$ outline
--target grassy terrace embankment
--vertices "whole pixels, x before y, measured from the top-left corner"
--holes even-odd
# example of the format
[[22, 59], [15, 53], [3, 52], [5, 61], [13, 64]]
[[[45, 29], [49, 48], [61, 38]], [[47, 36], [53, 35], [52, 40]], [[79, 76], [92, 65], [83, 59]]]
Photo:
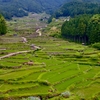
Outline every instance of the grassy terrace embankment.
[[[14, 98], [34, 96], [41, 96], [46, 100], [47, 100], [47, 98], [51, 100], [58, 100], [60, 97], [60, 100], [79, 100], [83, 98], [87, 100], [97, 100], [94, 98], [99, 98], [100, 100], [100, 89], [99, 91], [100, 85], [100, 51], [90, 47], [75, 43], [66, 41], [62, 39], [51, 37], [42, 33], [42, 37], [37, 37], [31, 38], [33, 37], [28, 37], [28, 44], [34, 44], [41, 47], [41, 50], [34, 52], [32, 52], [20, 54], [6, 58], [0, 60], [0, 100], [11, 98], [14, 100]], [[28, 50], [31, 50], [30, 45], [25, 44], [20, 42], [20, 40], [13, 36], [11, 37], [9, 43], [5, 41], [10, 38], [9, 37], [9, 36], [5, 37], [2, 37], [2, 40], [6, 40], [4, 41], [6, 42], [0, 41], [0, 49], [1, 47], [0, 53], [0, 57], [13, 52]], [[60, 95], [60, 94], [64, 92], [69, 90], [70, 94], [69, 98], [65, 98]], [[54, 31], [54, 33], [57, 28], [53, 28], [56, 27], [52, 25], [51, 31]], [[46, 30], [43, 32], [47, 32], [50, 28], [51, 26], [48, 26]], [[12, 39], [16, 39], [16, 43], [12, 42], [14, 40]], [[29, 64], [30, 61], [34, 63]], [[51, 34], [50, 32], [49, 35]], [[1, 50], [4, 49], [6, 50]]]

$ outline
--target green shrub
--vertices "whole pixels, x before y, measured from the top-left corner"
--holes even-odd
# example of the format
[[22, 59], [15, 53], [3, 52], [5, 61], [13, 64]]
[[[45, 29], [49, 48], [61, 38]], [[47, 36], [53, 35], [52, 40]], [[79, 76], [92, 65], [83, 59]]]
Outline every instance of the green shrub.
[[92, 97], [91, 100], [99, 100], [99, 99], [96, 95]]
[[50, 86], [50, 83], [49, 82], [45, 80], [41, 80], [40, 82], [39, 80], [39, 84], [47, 86]]
[[92, 47], [96, 48], [96, 49], [100, 50], [100, 43], [94, 43], [93, 45], [92, 43]]
[[62, 36], [60, 34], [56, 33], [52, 34], [49, 35], [52, 37], [60, 38]]
[[82, 58], [83, 57], [82, 54], [77, 52], [76, 54], [75, 52], [75, 57], [78, 58]]
[[100, 53], [98, 53], [98, 57], [100, 57]]
[[93, 55], [95, 56], [91, 56], [90, 59], [90, 60], [95, 61], [99, 60], [98, 59], [97, 56]]
[[22, 98], [21, 100], [40, 100], [40, 98], [36, 97], [30, 97], [26, 98]]

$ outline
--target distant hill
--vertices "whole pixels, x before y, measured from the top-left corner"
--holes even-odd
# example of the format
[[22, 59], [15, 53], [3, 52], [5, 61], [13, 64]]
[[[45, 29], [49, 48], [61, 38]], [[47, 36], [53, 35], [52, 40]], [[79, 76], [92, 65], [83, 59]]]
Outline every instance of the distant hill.
[[21, 17], [29, 14], [27, 13], [30, 12], [34, 12], [32, 13], [36, 12], [34, 13], [44, 12], [44, 11], [48, 13], [51, 13], [58, 9], [64, 2], [71, 1], [69, 0], [0, 0], [0, 11], [5, 17], [9, 19], [14, 16]]
[[95, 3], [100, 3], [100, 0], [70, 0], [70, 2], [82, 2]]
[[57, 18], [63, 16], [69, 16], [73, 17], [77, 15], [86, 14], [100, 14], [100, 0], [71, 0], [71, 1], [66, 3], [58, 10], [53, 14], [49, 20], [50, 23], [53, 17]]
[[[14, 16], [20, 17], [25, 16], [29, 15], [28, 14], [28, 12], [38, 13], [43, 12], [45, 12], [51, 14], [57, 10], [60, 11], [60, 13], [63, 13], [63, 9], [62, 11], [63, 8], [65, 12], [66, 6], [69, 10], [70, 13], [70, 9], [71, 8], [73, 8], [73, 9], [71, 9], [72, 11], [74, 9], [74, 6], [71, 4], [70, 3], [74, 1], [75, 2], [77, 2], [84, 3], [82, 2], [87, 3], [91, 3], [89, 2], [94, 3], [100, 3], [100, 0], [0, 0], [0, 13], [1, 13], [6, 17], [4, 18], [10, 19]], [[59, 8], [61, 7], [61, 9], [59, 10], [57, 9]], [[78, 5], [74, 4], [77, 6], [78, 6]], [[81, 5], [81, 4], [79, 5], [80, 7]], [[83, 5], [82, 5], [82, 6], [86, 7]], [[77, 8], [76, 6], [75, 10]], [[65, 6], [62, 6], [63, 5]]]

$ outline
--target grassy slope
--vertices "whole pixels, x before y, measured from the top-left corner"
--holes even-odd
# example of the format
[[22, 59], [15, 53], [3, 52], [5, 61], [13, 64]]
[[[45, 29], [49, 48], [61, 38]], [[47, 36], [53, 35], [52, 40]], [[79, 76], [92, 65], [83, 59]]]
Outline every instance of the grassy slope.
[[[100, 100], [100, 95], [99, 97], [100, 91], [99, 92], [100, 84], [100, 65], [99, 60], [100, 62], [100, 56], [99, 51], [90, 47], [81, 45], [58, 38], [50, 37], [51, 34], [55, 34], [56, 32], [60, 33], [60, 29], [62, 21], [64, 20], [60, 20], [52, 22], [44, 31], [43, 29], [42, 35], [41, 37], [37, 37], [31, 38], [33, 37], [28, 37], [28, 44], [35, 44], [41, 47], [42, 48], [41, 50], [34, 53], [35, 52], [21, 54], [0, 60], [0, 98], [12, 98], [21, 97], [36, 96], [40, 95], [45, 98], [49, 96], [50, 97], [54, 96], [53, 98], [48, 98], [51, 100], [55, 100], [59, 98], [62, 100], [66, 100], [66, 98], [61, 97], [60, 95], [56, 96], [55, 95], [63, 93], [65, 91], [69, 91], [71, 94], [70, 98], [67, 99], [69, 100], [73, 99], [76, 100], [80, 100], [80, 98], [86, 98], [86, 100], [93, 98], [96, 98], [96, 95]], [[20, 40], [15, 38], [20, 38], [19, 36], [17, 37], [11, 36], [13, 37], [5, 36], [7, 37], [4, 36], [0, 42], [0, 48], [6, 48], [6, 50], [4, 51], [0, 50], [0, 56], [2, 56], [12, 52], [27, 50], [31, 50], [30, 46], [22, 43], [20, 43]], [[31, 61], [30, 60], [34, 62], [34, 64], [32, 65], [22, 64], [25, 62]], [[16, 43], [14, 43], [14, 40], [16, 40]], [[10, 40], [9, 42], [8, 44], [8, 40]]]

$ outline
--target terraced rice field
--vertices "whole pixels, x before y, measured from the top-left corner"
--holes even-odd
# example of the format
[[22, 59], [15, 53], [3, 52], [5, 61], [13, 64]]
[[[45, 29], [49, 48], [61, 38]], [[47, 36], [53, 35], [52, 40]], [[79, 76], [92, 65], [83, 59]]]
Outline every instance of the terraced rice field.
[[[100, 99], [100, 55], [99, 51], [90, 47], [59, 39], [46, 36], [40, 36], [42, 37], [30, 38], [28, 39], [28, 43], [24, 44], [20, 42], [13, 43], [12, 41], [13, 37], [9, 39], [12, 42], [4, 42], [0, 41], [0, 57], [1, 57], [10, 53], [21, 51], [26, 51], [32, 50], [28, 53], [24, 53], [8, 57], [0, 60], [0, 100], [7, 99], [15, 100], [15, 99], [19, 100], [19, 99], [31, 96], [40, 96], [45, 100], [59, 100], [57, 99], [64, 100], [78, 100], [82, 99], [89, 100], [97, 100], [96, 98]], [[42, 50], [34, 51], [30, 48], [31, 44], [34, 44], [42, 48], [40, 49]], [[70, 95], [69, 98], [64, 98], [61, 94], [66, 91], [70, 91]], [[28, 64], [31, 60], [32, 64]]]
[[[47, 36], [46, 35], [42, 33], [42, 37], [34, 37], [34, 34], [28, 34], [27, 35], [28, 43], [23, 43], [22, 44], [20, 35], [22, 36], [27, 34], [25, 34], [21, 34], [15, 37], [16, 36], [3, 36], [0, 40], [0, 59], [0, 72], [0, 100], [10, 100], [8, 99], [14, 100], [27, 100], [27, 98], [28, 97], [33, 96], [37, 96], [43, 99], [44, 100], [78, 100], [82, 99], [91, 100], [95, 100], [100, 99], [100, 93], [99, 89], [100, 85], [100, 55], [99, 51], [90, 47], [70, 42], [67, 41], [62, 39], [57, 38], [53, 38], [49, 36], [48, 35], [54, 36], [56, 33], [59, 34], [61, 25], [64, 22], [60, 19], [59, 22], [52, 23], [43, 31], [47, 31]], [[35, 44], [41, 48], [41, 50], [38, 50], [34, 51], [30, 46], [31, 44]], [[24, 20], [23, 18], [18, 21], [16, 20], [17, 24], [19, 25], [22, 31], [22, 26], [24, 22], [25, 18]], [[27, 16], [29, 24], [34, 19], [29, 17], [28, 17]], [[3, 56], [11, 54], [13, 53], [17, 53], [12, 56], [6, 57]], [[69, 94], [66, 98], [61, 94], [66, 93]], [[33, 29], [32, 25], [38, 24], [37, 23], [31, 23], [30, 25]], [[31, 30], [30, 32], [34, 33], [35, 30]], [[25, 30], [26, 33], [26, 26], [23, 26]], [[14, 27], [15, 23], [11, 23]], [[27, 28], [30, 30], [29, 26]], [[26, 52], [27, 53], [22, 53], [22, 52]], [[17, 52], [21, 52], [20, 54]], [[24, 99], [21, 98], [26, 98]]]

